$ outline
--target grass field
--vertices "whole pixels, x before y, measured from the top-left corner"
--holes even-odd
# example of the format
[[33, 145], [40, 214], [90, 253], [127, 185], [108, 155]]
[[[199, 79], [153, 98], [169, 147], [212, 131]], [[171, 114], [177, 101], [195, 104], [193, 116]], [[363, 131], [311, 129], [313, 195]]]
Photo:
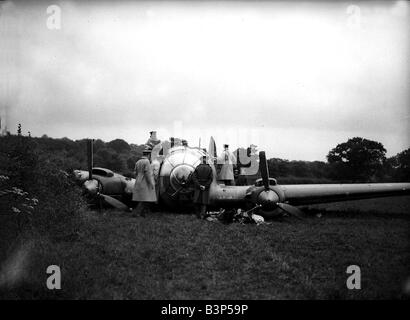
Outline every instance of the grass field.
[[[21, 278], [19, 283], [1, 291], [4, 298], [133, 299], [373, 299], [406, 298], [403, 292], [406, 279], [410, 276], [409, 263], [410, 197], [389, 198], [310, 206], [306, 211], [314, 215], [304, 221], [292, 220], [284, 222], [274, 221], [268, 225], [223, 224], [198, 220], [192, 215], [158, 212], [153, 213], [145, 218], [135, 218], [126, 213], [115, 211], [88, 211], [84, 213], [85, 226], [77, 237], [54, 242], [29, 240], [23, 248], [16, 246], [12, 254], [24, 250], [28, 253], [20, 260]], [[45, 288], [46, 268], [50, 264], [60, 265], [62, 274], [62, 290], [49, 291]], [[362, 289], [351, 291], [346, 288], [346, 268], [353, 264], [361, 267]]]

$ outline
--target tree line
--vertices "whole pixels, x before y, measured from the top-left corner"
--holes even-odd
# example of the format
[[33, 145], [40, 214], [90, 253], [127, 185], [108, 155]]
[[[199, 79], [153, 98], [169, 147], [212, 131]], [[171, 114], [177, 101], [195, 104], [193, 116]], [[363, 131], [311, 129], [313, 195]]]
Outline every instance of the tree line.
[[[410, 148], [403, 151], [392, 157], [386, 157], [386, 150], [382, 143], [358, 137], [354, 137], [345, 142], [339, 144], [329, 151], [327, 155], [327, 161], [299, 161], [276, 158], [268, 159], [268, 167], [271, 176], [277, 178], [279, 183], [333, 183], [338, 182], [342, 183], [357, 182], [381, 182], [410, 181]], [[63, 170], [68, 172], [74, 169], [87, 169], [86, 144], [86, 139], [74, 140], [67, 138], [51, 138], [44, 135], [40, 137], [26, 137], [30, 141], [38, 156], [47, 160]], [[142, 155], [143, 145], [130, 144], [122, 139], [117, 139], [107, 142], [98, 139], [94, 141], [94, 166], [107, 168], [127, 176], [132, 176], [135, 163]], [[18, 135], [8, 135], [0, 138], [1, 140], [14, 139], [21, 134], [21, 128]]]
[[386, 157], [386, 150], [382, 143], [359, 137], [354, 137], [345, 142], [338, 144], [335, 148], [331, 149], [327, 155], [327, 162], [319, 161], [292, 161], [275, 158], [268, 160], [269, 170], [272, 175], [278, 177], [279, 183], [336, 183], [381, 182], [387, 182], [410, 181], [410, 148], [407, 149], [391, 157]]

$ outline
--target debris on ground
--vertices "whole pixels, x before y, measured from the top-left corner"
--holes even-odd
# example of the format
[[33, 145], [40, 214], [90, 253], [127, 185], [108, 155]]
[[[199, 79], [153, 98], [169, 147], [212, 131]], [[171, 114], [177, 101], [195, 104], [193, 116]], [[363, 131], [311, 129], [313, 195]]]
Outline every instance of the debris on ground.
[[218, 211], [210, 211], [204, 219], [210, 222], [220, 222], [226, 224], [232, 223], [249, 224], [254, 224], [258, 225], [263, 224], [271, 224], [266, 222], [264, 218], [260, 215], [252, 213], [251, 210], [247, 211], [240, 209], [224, 209], [222, 208]]

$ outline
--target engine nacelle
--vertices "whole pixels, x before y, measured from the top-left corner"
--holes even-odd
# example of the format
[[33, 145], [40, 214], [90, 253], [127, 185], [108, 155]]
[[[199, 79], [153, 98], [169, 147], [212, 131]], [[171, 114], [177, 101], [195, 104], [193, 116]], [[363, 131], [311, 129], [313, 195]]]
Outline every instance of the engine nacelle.
[[195, 169], [202, 162], [202, 157], [207, 154], [202, 149], [183, 146], [176, 146], [178, 147], [171, 148], [162, 163], [159, 178], [159, 196], [161, 201], [166, 205], [170, 206], [184, 202], [192, 202], [193, 186], [191, 182], [191, 176]]

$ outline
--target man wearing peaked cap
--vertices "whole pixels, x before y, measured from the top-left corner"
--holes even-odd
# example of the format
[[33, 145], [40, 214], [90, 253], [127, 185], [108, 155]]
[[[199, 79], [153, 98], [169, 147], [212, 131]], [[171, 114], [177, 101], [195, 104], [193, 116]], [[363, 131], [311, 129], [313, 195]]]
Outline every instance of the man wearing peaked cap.
[[133, 190], [132, 200], [138, 202], [135, 211], [135, 215], [139, 215], [145, 217], [146, 212], [150, 210], [149, 209], [150, 203], [155, 203], [157, 200], [155, 189], [155, 181], [152, 167], [150, 161], [150, 155], [152, 150], [149, 148], [145, 148], [143, 151], [143, 156], [136, 162], [135, 169], [136, 178]]
[[148, 148], [153, 149], [155, 145], [159, 144], [162, 141], [157, 138], [157, 132], [155, 131], [151, 131], [150, 134], [150, 138], [147, 140], [146, 145]]
[[207, 206], [209, 203], [209, 198], [210, 186], [213, 180], [213, 172], [210, 166], [207, 161], [207, 156], [203, 155], [202, 159], [202, 163], [198, 165], [192, 175], [192, 179], [195, 188], [193, 201], [196, 207], [197, 218], [203, 219], [206, 214]]
[[228, 150], [229, 146], [228, 144], [224, 144], [224, 150], [218, 158], [218, 163], [221, 167], [218, 177], [218, 180], [224, 181], [225, 185], [235, 185], [233, 169], [233, 165], [236, 164], [236, 157]]

